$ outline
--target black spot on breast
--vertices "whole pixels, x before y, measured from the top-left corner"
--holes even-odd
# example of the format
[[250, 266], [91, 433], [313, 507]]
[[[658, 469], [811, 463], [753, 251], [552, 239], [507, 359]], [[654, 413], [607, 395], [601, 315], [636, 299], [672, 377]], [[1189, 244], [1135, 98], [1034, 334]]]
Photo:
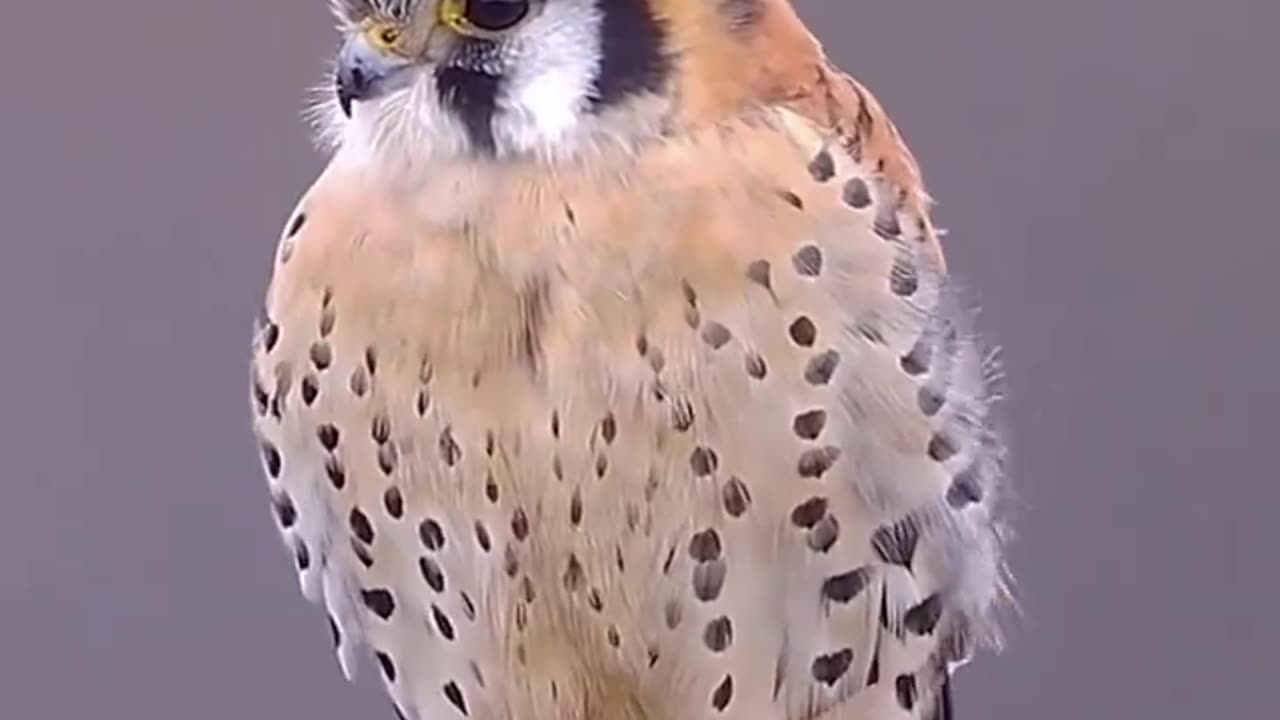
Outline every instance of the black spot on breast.
[[813, 440], [819, 437], [825, 426], [827, 415], [825, 410], [819, 408], [803, 412], [796, 415], [793, 420], [793, 431], [800, 439]]
[[731, 675], [725, 675], [721, 682], [715, 689], [712, 694], [711, 702], [713, 707], [718, 711], [723, 712], [732, 700], [733, 692], [733, 679]]
[[426, 549], [433, 552], [438, 551], [444, 547], [445, 539], [441, 525], [436, 520], [428, 518], [420, 523], [418, 531], [420, 540]]
[[384, 414], [377, 414], [372, 420], [370, 427], [370, 434], [373, 441], [378, 444], [384, 444], [388, 442], [390, 438], [390, 422], [388, 417]]
[[390, 486], [384, 493], [384, 506], [388, 514], [394, 519], [399, 519], [403, 517], [404, 509], [404, 503], [401, 491], [396, 486]]
[[792, 322], [789, 328], [789, 335], [796, 344], [805, 347], [811, 347], [815, 342], [817, 333], [817, 329], [811, 319], [806, 316], [801, 316]]
[[388, 443], [379, 446], [376, 453], [380, 471], [385, 475], [389, 476], [393, 474], [397, 464], [398, 453], [396, 446]]
[[366, 544], [371, 544], [374, 540], [374, 530], [367, 516], [359, 507], [352, 509], [349, 515], [349, 523], [353, 533], [360, 541]]
[[888, 205], [884, 205], [878, 214], [874, 222], [873, 228], [877, 235], [886, 240], [897, 239], [901, 233], [901, 228], [897, 216], [896, 209]]
[[[530, 577], [526, 575], [522, 579], [520, 584], [521, 594], [525, 603], [532, 603], [536, 598], [536, 590]], [[602, 608], [602, 601], [597, 590], [593, 590], [591, 600], [592, 608], [598, 611]]]
[[350, 544], [353, 553], [364, 568], [371, 568], [375, 562], [367, 546], [362, 544], [357, 540], [352, 538]]
[[933, 593], [920, 603], [909, 609], [904, 615], [903, 624], [908, 630], [918, 635], [926, 635], [932, 633], [936, 627], [941, 615], [942, 609], [941, 596], [937, 593]]
[[730, 478], [725, 484], [722, 490], [722, 499], [725, 510], [731, 517], [740, 517], [747, 512], [751, 504], [752, 499], [748, 488], [742, 480], [736, 476]]
[[660, 91], [665, 83], [671, 65], [663, 50], [666, 44], [664, 26], [650, 11], [651, 4], [645, 0], [612, 0], [599, 6], [602, 16], [602, 26], [598, 34], [602, 44], [600, 51], [601, 63], [590, 100], [594, 109], [601, 109], [638, 93]]
[[[835, 174], [835, 167], [834, 160], [829, 150], [824, 148], [815, 155], [807, 165], [807, 169], [812, 179], [818, 182], [825, 182], [831, 179]], [[743, 0], [735, 0], [740, 2]], [[757, 0], [750, 0], [754, 2]]]
[[732, 624], [728, 616], [722, 616], [709, 622], [704, 629], [704, 643], [708, 649], [715, 653], [723, 652], [732, 644], [733, 636]]
[[[687, 399], [681, 398], [673, 402], [671, 411], [673, 428], [680, 432], [687, 432], [692, 426], [695, 419], [695, 414], [691, 403]], [[704, 448], [697, 452], [705, 451], [710, 453], [714, 457], [714, 452]]]
[[683, 615], [681, 607], [675, 600], [669, 600], [666, 604], [664, 610], [664, 617], [667, 628], [673, 630], [679, 626]]
[[332, 363], [332, 350], [328, 343], [323, 341], [318, 341], [313, 343], [309, 350], [309, 357], [314, 367], [319, 371], [323, 371], [329, 368]]
[[[333, 331], [336, 321], [336, 310], [327, 302], [322, 306], [319, 324], [319, 332], [322, 337], [328, 337]], [[326, 295], [326, 299], [332, 296]]]
[[274, 479], [279, 477], [282, 467], [282, 461], [281, 456], [276, 447], [269, 442], [263, 441], [261, 448], [264, 466], [269, 476]]
[[565, 570], [562, 580], [565, 588], [572, 592], [576, 591], [580, 589], [585, 580], [585, 573], [581, 562], [575, 554], [571, 553], [567, 561]]
[[766, 260], [756, 260], [749, 264], [746, 271], [746, 277], [751, 281], [766, 289], [771, 289], [771, 264]]
[[697, 448], [692, 452], [690, 461], [692, 470], [696, 476], [703, 477], [708, 476], [715, 472], [718, 466], [718, 457], [714, 450], [708, 447], [703, 446]]
[[570, 500], [570, 521], [572, 525], [576, 527], [581, 524], [583, 513], [583, 509], [582, 498], [580, 489], [576, 486]]
[[693, 534], [689, 544], [689, 552], [692, 558], [699, 562], [709, 562], [720, 557], [722, 550], [722, 543], [718, 532], [712, 527]]
[[893, 293], [899, 296], [906, 297], [914, 294], [919, 289], [919, 278], [917, 270], [909, 261], [899, 258], [894, 264], [891, 271], [890, 286]]
[[927, 386], [922, 386], [917, 392], [917, 405], [922, 413], [926, 416], [932, 417], [940, 411], [945, 401], [943, 394], [938, 391]]
[[269, 320], [264, 320], [261, 329], [261, 341], [264, 351], [269, 353], [274, 349], [278, 342], [280, 333], [278, 325]]
[[978, 481], [975, 469], [969, 468], [956, 475], [948, 489], [946, 495], [947, 502], [954, 509], [959, 509], [969, 504], [981, 502], [983, 495], [983, 490]]
[[419, 569], [425, 581], [431, 589], [437, 593], [443, 593], [445, 586], [445, 580], [443, 572], [435, 560], [429, 557], [424, 556], [419, 558]]
[[315, 401], [318, 395], [319, 389], [318, 382], [314, 375], [309, 374], [303, 377], [301, 384], [301, 394], [304, 402], [307, 406], [311, 406]]
[[900, 359], [900, 365], [905, 372], [913, 376], [917, 376], [927, 372], [931, 357], [931, 346], [922, 338], [915, 343], [910, 351]]
[[317, 430], [317, 437], [324, 449], [331, 452], [335, 450], [340, 440], [340, 433], [337, 427], [331, 424], [322, 424]]
[[797, 209], [804, 210], [804, 205], [803, 201], [798, 195], [792, 191], [784, 189], [779, 189], [776, 192], [781, 199], [788, 204]]
[[651, 347], [645, 356], [651, 368], [654, 373], [661, 373], [665, 366], [665, 357], [663, 351], [657, 347]]
[[807, 543], [811, 550], [821, 553], [826, 553], [832, 548], [838, 539], [840, 530], [838, 520], [832, 515], [828, 514], [819, 521], [808, 533]]
[[282, 419], [288, 400], [289, 394], [292, 388], [292, 373], [290, 365], [281, 362], [276, 368], [276, 381], [274, 390], [269, 401], [269, 411], [272, 417], [278, 420]]
[[822, 592], [823, 596], [833, 601], [841, 603], [848, 603], [865, 589], [869, 578], [868, 571], [864, 568], [858, 568], [847, 572], [827, 577], [822, 586]]
[[383, 620], [388, 620], [395, 611], [396, 605], [393, 595], [388, 589], [379, 588], [360, 591], [362, 602], [375, 614]]
[[842, 197], [844, 202], [854, 209], [863, 209], [870, 205], [871, 201], [871, 196], [869, 188], [866, 182], [860, 178], [852, 178], [846, 182], [842, 191]]
[[729, 342], [732, 336], [730, 331], [723, 324], [712, 321], [703, 326], [701, 336], [702, 340], [713, 349], [719, 349]]
[[460, 67], [444, 65], [436, 71], [437, 88], [441, 103], [452, 110], [461, 121], [472, 144], [479, 150], [491, 152], [496, 148], [492, 124], [502, 80], [497, 76], [482, 73]]
[[298, 233], [305, 223], [307, 218], [306, 214], [300, 211], [292, 220], [289, 224], [284, 237], [287, 239], [294, 237]]
[[311, 566], [311, 557], [309, 549], [307, 545], [304, 541], [299, 540], [295, 546], [295, 561], [299, 571], [305, 571]]
[[287, 492], [281, 491], [273, 497], [273, 507], [275, 511], [278, 522], [282, 528], [287, 529], [293, 526], [297, 517], [296, 510], [291, 498]]
[[823, 267], [823, 255], [821, 250], [817, 245], [807, 244], [798, 249], [792, 256], [793, 267], [799, 275], [807, 277], [816, 277], [821, 274]]
[[344, 488], [346, 484], [346, 477], [345, 470], [341, 463], [337, 458], [331, 456], [325, 460], [325, 472], [331, 484], [336, 490], [340, 490]]
[[461, 448], [454, 438], [452, 432], [452, 428], [446, 427], [441, 433], [439, 439], [439, 450], [442, 461], [449, 467], [453, 467], [460, 461], [462, 453]]
[[848, 670], [853, 660], [853, 651], [849, 648], [844, 648], [835, 652], [818, 656], [812, 661], [811, 672], [815, 681], [828, 686], [833, 686]]
[[792, 524], [807, 529], [815, 526], [827, 512], [828, 502], [826, 498], [814, 496], [794, 507], [790, 517]]
[[513, 512], [511, 523], [512, 534], [517, 541], [523, 541], [528, 537], [529, 531], [529, 522], [525, 511], [521, 508], [517, 507]]
[[815, 448], [805, 451], [800, 457], [797, 464], [797, 472], [801, 477], [812, 478], [819, 478], [826, 474], [834, 465], [841, 455], [841, 448], [834, 446], [827, 446], [819, 448]]
[[917, 697], [917, 689], [915, 676], [908, 674], [898, 676], [895, 680], [895, 692], [898, 703], [902, 709], [909, 712], [913, 710]]
[[676, 548], [673, 544], [669, 549], [663, 564], [662, 569], [663, 574], [668, 574], [673, 566], [676, 554]]
[[954, 443], [950, 438], [943, 434], [937, 433], [931, 439], [928, 445], [927, 451], [930, 458], [938, 462], [944, 462], [956, 454], [957, 449]]
[[449, 641], [455, 640], [455, 632], [452, 623], [447, 616], [436, 604], [431, 605], [432, 616], [435, 624], [442, 637]]
[[262, 383], [261, 379], [255, 373], [252, 379], [252, 391], [254, 406], [259, 416], [265, 415], [268, 409], [269, 397], [265, 388]]
[[389, 655], [381, 651], [376, 651], [375, 656], [384, 677], [389, 683], [394, 683], [397, 676], [397, 670], [393, 660]]
[[349, 381], [349, 388], [354, 395], [359, 398], [363, 398], [369, 391], [370, 382], [367, 370], [362, 366], [357, 366], [352, 372]]
[[692, 582], [695, 597], [702, 602], [711, 602], [718, 598], [723, 588], [727, 572], [727, 565], [723, 557], [711, 561], [699, 563], [694, 567]]

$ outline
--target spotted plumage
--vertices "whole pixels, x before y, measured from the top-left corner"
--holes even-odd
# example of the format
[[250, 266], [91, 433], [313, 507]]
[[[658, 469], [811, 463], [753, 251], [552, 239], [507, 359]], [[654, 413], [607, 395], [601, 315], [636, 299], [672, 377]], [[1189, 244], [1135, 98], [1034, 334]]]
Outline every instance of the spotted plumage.
[[286, 222], [253, 354], [251, 401], [273, 512], [307, 597], [324, 605], [342, 669], [351, 678], [358, 657], [372, 657], [401, 717], [533, 720], [752, 718], [952, 718], [949, 674], [996, 631], [992, 616], [1003, 593], [999, 506], [1002, 447], [990, 417], [993, 369], [947, 276], [915, 162], [884, 112], [865, 89], [835, 70], [783, 0], [468, 0], [333, 0], [346, 42], [316, 117], [334, 157]]

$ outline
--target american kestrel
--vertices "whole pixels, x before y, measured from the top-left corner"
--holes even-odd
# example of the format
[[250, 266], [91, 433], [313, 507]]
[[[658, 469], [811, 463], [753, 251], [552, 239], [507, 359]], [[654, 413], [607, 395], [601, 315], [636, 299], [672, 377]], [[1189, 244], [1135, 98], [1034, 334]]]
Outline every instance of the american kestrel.
[[990, 415], [993, 369], [949, 283], [916, 163], [886, 113], [865, 88], [834, 68], [786, 0], [333, 0], [343, 42], [316, 118], [333, 157], [285, 223], [252, 359], [252, 405], [275, 516], [307, 597], [324, 605], [344, 673], [368, 652], [401, 716], [426, 720], [950, 719], [949, 676], [978, 643], [993, 639], [1006, 590], [997, 500], [1003, 447]]

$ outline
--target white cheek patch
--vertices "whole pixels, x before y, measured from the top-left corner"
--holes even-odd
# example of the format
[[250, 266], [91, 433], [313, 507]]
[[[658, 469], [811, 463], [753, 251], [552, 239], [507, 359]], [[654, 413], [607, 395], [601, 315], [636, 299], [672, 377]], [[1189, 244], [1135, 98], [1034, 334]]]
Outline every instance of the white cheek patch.
[[397, 176], [412, 175], [426, 171], [432, 164], [463, 156], [472, 150], [468, 136], [457, 117], [440, 103], [434, 79], [429, 69], [424, 69], [410, 85], [371, 102], [354, 104], [351, 118], [342, 115], [335, 101], [327, 103], [321, 137], [335, 150], [337, 161], [364, 167], [373, 167]]
[[590, 0], [558, 0], [521, 30], [522, 38], [515, 62], [509, 64], [493, 125], [495, 141], [500, 150], [518, 152], [542, 149], [561, 143], [580, 121], [588, 103], [588, 95], [601, 64], [598, 35], [602, 21], [601, 13]]
[[580, 75], [564, 67], [534, 77], [505, 99], [501, 120], [495, 130], [502, 133], [506, 141], [518, 149], [526, 149], [535, 144], [556, 142], [576, 123], [584, 102], [584, 89]]

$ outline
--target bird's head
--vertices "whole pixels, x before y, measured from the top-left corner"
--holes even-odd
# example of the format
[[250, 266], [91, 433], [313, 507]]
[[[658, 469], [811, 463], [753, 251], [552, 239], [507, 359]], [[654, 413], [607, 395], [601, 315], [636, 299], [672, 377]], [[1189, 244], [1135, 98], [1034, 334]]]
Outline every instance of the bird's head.
[[335, 146], [359, 155], [420, 165], [442, 160], [528, 155], [556, 157], [603, 143], [628, 143], [663, 132], [674, 123], [718, 114], [737, 107], [768, 85], [768, 73], [818, 51], [784, 0], [332, 0], [343, 38], [331, 75], [315, 108], [321, 136]]

